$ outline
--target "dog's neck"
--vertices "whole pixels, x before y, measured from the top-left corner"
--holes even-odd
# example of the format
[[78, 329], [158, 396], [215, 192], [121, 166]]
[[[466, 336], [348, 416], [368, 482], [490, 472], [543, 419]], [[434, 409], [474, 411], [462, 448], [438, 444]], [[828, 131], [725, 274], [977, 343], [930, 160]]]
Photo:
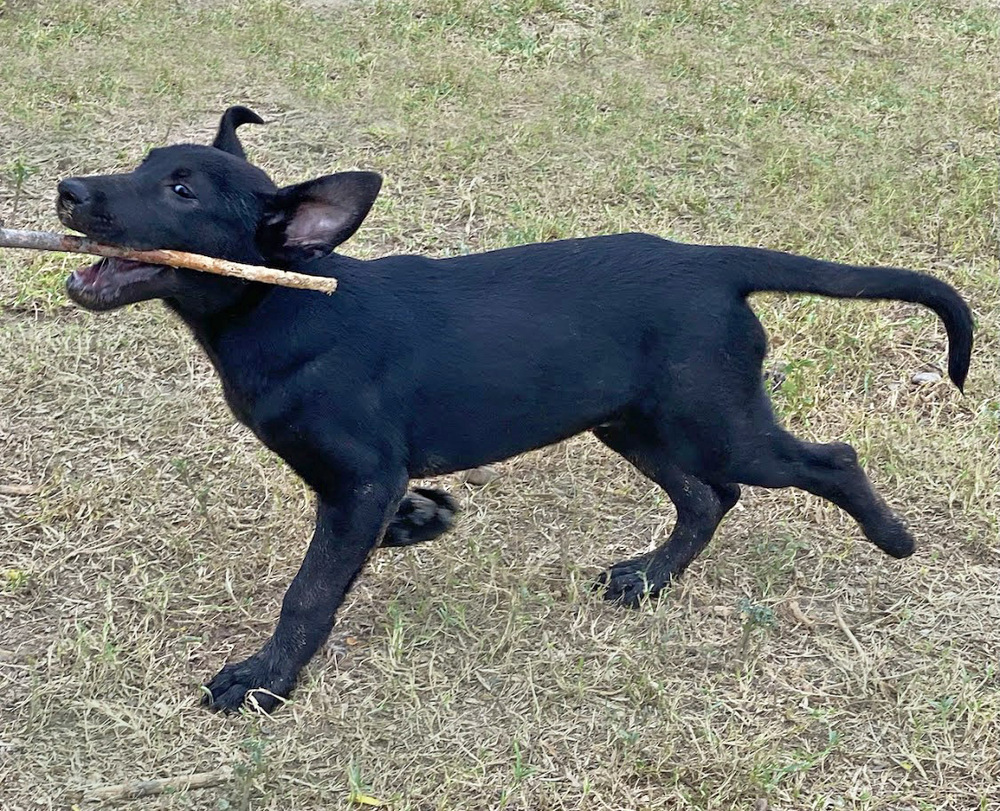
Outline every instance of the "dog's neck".
[[[164, 298], [165, 303], [187, 326], [212, 363], [221, 381], [227, 402], [238, 419], [252, 427], [251, 413], [255, 402], [272, 380], [274, 369], [298, 362], [302, 358], [294, 351], [280, 351], [284, 345], [279, 334], [285, 335], [310, 308], [299, 310], [304, 301], [298, 297], [310, 294], [262, 283], [241, 282], [226, 295], [216, 296], [194, 307], [189, 303]], [[362, 261], [330, 253], [322, 262], [308, 263], [294, 269], [315, 275], [338, 277], [337, 268]], [[269, 311], [262, 317], [257, 317], [262, 309]], [[276, 309], [283, 314], [275, 317]], [[336, 323], [335, 318], [326, 324]], [[269, 327], [262, 332], [263, 324]]]

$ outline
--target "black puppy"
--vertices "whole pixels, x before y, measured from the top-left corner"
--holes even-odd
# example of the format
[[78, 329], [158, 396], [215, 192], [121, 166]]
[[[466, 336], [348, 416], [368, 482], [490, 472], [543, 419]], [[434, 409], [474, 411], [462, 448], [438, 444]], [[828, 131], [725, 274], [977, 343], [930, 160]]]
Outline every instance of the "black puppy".
[[404, 502], [408, 479], [485, 465], [589, 430], [664, 489], [678, 510], [676, 524], [665, 544], [651, 553], [614, 565], [602, 577], [606, 598], [630, 605], [658, 592], [700, 553], [740, 494], [738, 484], [802, 488], [838, 504], [856, 519], [869, 539], [895, 558], [913, 553], [912, 536], [874, 491], [850, 445], [800, 442], [777, 425], [761, 380], [766, 335], [745, 298], [756, 291], [802, 292], [837, 297], [895, 299], [924, 304], [940, 315], [949, 336], [949, 375], [960, 389], [968, 371], [972, 342], [971, 310], [950, 286], [927, 275], [901, 269], [846, 266], [761, 249], [686, 245], [639, 233], [531, 245], [443, 260], [401, 255], [365, 262], [332, 253], [363, 222], [381, 186], [378, 174], [343, 172], [281, 189], [246, 160], [235, 129], [259, 118], [244, 107], [226, 111], [213, 146], [179, 145], [154, 150], [132, 173], [67, 179], [59, 184], [58, 213], [64, 224], [94, 238], [140, 249], [170, 248], [339, 278], [333, 296], [106, 258], [71, 275], [66, 284], [72, 300], [94, 311], [159, 297], [186, 322], [215, 365], [232, 412], [304, 479], [319, 497], [316, 530], [303, 563], [285, 596], [276, 632], [260, 651], [241, 663], [227, 665], [209, 685], [213, 708], [238, 708], [250, 691], [265, 710], [289, 693], [301, 669], [329, 634], [338, 605], [377, 544], [414, 542], [440, 533], [450, 521], [452, 505], [444, 494], [429, 490]]

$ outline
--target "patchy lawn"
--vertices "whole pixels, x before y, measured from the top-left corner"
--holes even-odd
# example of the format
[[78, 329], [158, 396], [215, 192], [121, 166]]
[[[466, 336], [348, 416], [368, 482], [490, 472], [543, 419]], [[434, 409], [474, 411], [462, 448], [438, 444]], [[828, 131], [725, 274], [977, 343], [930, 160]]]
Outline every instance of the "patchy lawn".
[[978, 337], [966, 396], [946, 383], [912, 384], [914, 372], [942, 369], [945, 335], [932, 313], [912, 306], [759, 296], [755, 302], [786, 380], [774, 401], [800, 436], [853, 442], [886, 498], [911, 521], [921, 548], [915, 557], [894, 563], [865, 541], [845, 514], [803, 493], [750, 491], [679, 585], [653, 608], [629, 613], [602, 604], [586, 587], [599, 568], [662, 539], [673, 515], [660, 491], [587, 436], [513, 460], [482, 490], [445, 478], [465, 507], [456, 531], [431, 546], [379, 553], [345, 605], [332, 639], [308, 669], [291, 705], [270, 718], [213, 716], [198, 709], [198, 684], [264, 641], [311, 532], [310, 494], [228, 414], [212, 371], [183, 329], [154, 304], [94, 317], [69, 306], [61, 289], [73, 257], [0, 252], [0, 804], [4, 809], [71, 808], [82, 793], [128, 781], [228, 769], [221, 784], [139, 800], [131, 807], [185, 809], [337, 809], [375, 798], [396, 809], [915, 809], [1000, 809], [1000, 483], [1000, 299], [996, 136], [1000, 28], [992, 2], [583, 2], [524, 0], [345, 3], [200, 0], [0, 0], [0, 214], [11, 226], [58, 228], [51, 202], [58, 177], [130, 167], [153, 144], [210, 137], [221, 109], [245, 102], [273, 123], [240, 131], [252, 159], [283, 183], [355, 166], [385, 173], [383, 197], [346, 249], [364, 257], [405, 250], [441, 255], [544, 239], [637, 229], [687, 241], [757, 244], [852, 262], [894, 264], [932, 272], [960, 287], [977, 311]]

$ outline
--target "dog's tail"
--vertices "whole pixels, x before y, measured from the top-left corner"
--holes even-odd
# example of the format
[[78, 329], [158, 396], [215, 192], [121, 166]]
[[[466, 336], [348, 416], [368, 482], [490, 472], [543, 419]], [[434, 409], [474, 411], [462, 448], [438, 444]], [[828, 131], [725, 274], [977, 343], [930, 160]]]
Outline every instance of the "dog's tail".
[[948, 375], [961, 392], [968, 373], [973, 342], [973, 322], [970, 308], [957, 291], [946, 283], [926, 274], [900, 268], [852, 266], [763, 249], [750, 249], [750, 262], [745, 248], [732, 256], [732, 266], [740, 266], [738, 291], [744, 296], [754, 292], [810, 293], [831, 297], [906, 301], [921, 304], [933, 310], [944, 324], [949, 340]]

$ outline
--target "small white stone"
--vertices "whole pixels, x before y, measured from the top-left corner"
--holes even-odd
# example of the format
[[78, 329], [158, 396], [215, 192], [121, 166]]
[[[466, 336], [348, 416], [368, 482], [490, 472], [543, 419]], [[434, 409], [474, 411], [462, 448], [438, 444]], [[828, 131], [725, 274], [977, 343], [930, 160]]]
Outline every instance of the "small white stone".
[[941, 380], [941, 374], [934, 372], [917, 372], [911, 378], [911, 382], [918, 385], [928, 384], [937, 382]]
[[464, 477], [464, 481], [469, 484], [475, 486], [484, 486], [498, 477], [499, 473], [492, 467], [484, 466], [467, 471]]

